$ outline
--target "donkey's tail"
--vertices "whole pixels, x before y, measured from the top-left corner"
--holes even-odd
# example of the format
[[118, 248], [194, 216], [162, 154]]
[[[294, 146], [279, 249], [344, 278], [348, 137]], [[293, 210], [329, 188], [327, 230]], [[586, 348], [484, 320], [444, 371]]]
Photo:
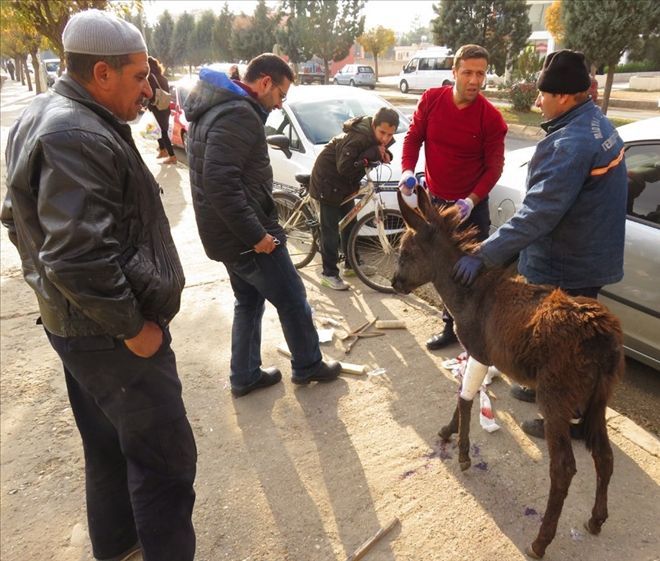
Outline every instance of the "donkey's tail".
[[616, 383], [623, 375], [625, 368], [625, 360], [623, 350], [619, 344], [609, 352], [609, 360], [603, 361], [603, 368], [600, 372], [593, 392], [583, 415], [583, 419], [585, 435], [585, 444], [588, 450], [598, 449], [602, 439], [607, 439], [607, 433], [604, 429], [606, 408]]

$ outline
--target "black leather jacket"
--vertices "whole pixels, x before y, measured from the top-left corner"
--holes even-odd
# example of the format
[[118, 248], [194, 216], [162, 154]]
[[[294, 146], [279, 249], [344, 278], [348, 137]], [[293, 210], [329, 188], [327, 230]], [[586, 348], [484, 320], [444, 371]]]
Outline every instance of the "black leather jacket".
[[105, 334], [118, 338], [131, 338], [140, 331], [146, 319], [166, 325], [177, 314], [185, 278], [160, 198], [159, 186], [143, 162], [132, 139], [130, 127], [94, 101], [82, 86], [69, 76], [64, 76], [54, 85], [54, 93], [37, 96], [10, 130], [6, 152], [8, 193], [2, 209], [2, 220], [21, 256], [24, 278], [37, 294], [43, 324], [49, 332], [64, 337]]

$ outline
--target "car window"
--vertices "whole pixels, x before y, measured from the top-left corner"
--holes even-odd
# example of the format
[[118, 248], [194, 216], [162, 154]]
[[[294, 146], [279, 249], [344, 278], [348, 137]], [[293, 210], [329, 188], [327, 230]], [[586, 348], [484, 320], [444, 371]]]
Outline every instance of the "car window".
[[660, 224], [660, 143], [651, 143], [647, 144], [636, 144], [628, 147], [625, 154], [628, 180], [627, 214], [631, 217], [655, 224]]
[[[389, 105], [375, 97], [365, 98], [339, 99], [310, 102], [297, 102], [291, 106], [292, 110], [306, 137], [314, 144], [325, 144], [342, 131], [343, 123], [347, 120], [357, 116], [372, 115], [381, 107]], [[399, 113], [400, 121], [397, 133], [407, 132], [409, 124], [408, 120], [403, 114]]]
[[301, 151], [303, 150], [300, 138], [295, 128], [291, 123], [285, 112], [281, 109], [275, 109], [270, 113], [265, 125], [265, 132], [267, 136], [275, 134], [282, 134], [288, 137], [290, 142], [290, 150]]
[[432, 69], [434, 64], [435, 64], [435, 59], [423, 58], [422, 57], [419, 61], [419, 65], [418, 69], [421, 71], [424, 70], [430, 70]]
[[360, 66], [358, 69], [358, 73], [373, 73], [373, 69], [371, 67], [367, 66]]
[[435, 70], [451, 70], [453, 65], [453, 57], [442, 57], [436, 58], [434, 66]]
[[417, 70], [418, 62], [419, 64], [419, 59], [412, 59], [408, 64], [405, 69], [404, 71], [407, 73], [413, 72]]

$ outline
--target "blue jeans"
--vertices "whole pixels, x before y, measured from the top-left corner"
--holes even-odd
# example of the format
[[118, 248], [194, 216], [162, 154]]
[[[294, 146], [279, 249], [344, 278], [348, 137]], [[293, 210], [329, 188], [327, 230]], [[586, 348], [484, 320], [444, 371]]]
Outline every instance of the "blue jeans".
[[321, 364], [322, 359], [317, 332], [314, 326], [310, 307], [307, 300], [305, 287], [292, 262], [286, 247], [281, 244], [270, 254], [252, 253], [246, 258], [235, 262], [225, 263], [235, 298], [232, 332], [232, 354], [230, 368], [230, 379], [232, 387], [239, 388], [249, 385], [259, 379], [262, 362], [260, 349], [262, 319], [267, 299], [277, 310], [283, 333], [290, 351], [293, 375], [305, 377], [314, 374]]
[[352, 199], [346, 203], [338, 207], [325, 204], [320, 201], [321, 246], [321, 250], [323, 267], [322, 271], [325, 276], [335, 277], [339, 275], [339, 270], [337, 265], [339, 248], [340, 244], [345, 260], [345, 264], [348, 269], [353, 267], [349, 259], [347, 246], [351, 232], [356, 223], [355, 219], [348, 224], [340, 234], [339, 229], [339, 223], [344, 216], [355, 206], [355, 201]]

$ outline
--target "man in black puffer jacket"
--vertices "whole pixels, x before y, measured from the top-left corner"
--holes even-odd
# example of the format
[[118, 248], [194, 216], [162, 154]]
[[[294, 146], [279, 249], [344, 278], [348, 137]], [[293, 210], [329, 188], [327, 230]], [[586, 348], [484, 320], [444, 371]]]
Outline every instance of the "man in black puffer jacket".
[[68, 71], [54, 84], [53, 93], [37, 96], [9, 132], [7, 148], [7, 195], [1, 218], [21, 256], [25, 279], [36, 293], [43, 324], [50, 342], [63, 362], [70, 403], [84, 446], [88, 527], [95, 559], [126, 559], [142, 547], [145, 561], [193, 561], [196, 539], [191, 519], [195, 496], [193, 487], [196, 465], [195, 441], [185, 412], [168, 325], [178, 311], [184, 276], [155, 180], [146, 167], [132, 139], [128, 121], [135, 120], [143, 98], [150, 98], [146, 44], [136, 27], [103, 11], [88, 10], [71, 17], [62, 35]]
[[275, 368], [261, 368], [261, 324], [266, 299], [277, 308], [283, 332], [292, 355], [293, 382], [299, 384], [330, 381], [339, 376], [340, 364], [323, 362], [304, 286], [287, 252], [285, 233], [278, 222], [277, 212], [272, 196], [272, 174], [265, 134], [264, 123], [270, 110], [281, 107], [293, 79], [292, 71], [285, 62], [274, 54], [266, 53], [254, 58], [248, 66], [243, 82], [230, 80], [224, 72], [206, 68], [200, 72], [200, 80], [184, 102], [186, 117], [190, 123], [188, 154], [193, 201], [200, 238], [209, 258], [223, 262], [227, 269], [235, 297], [230, 378], [232, 393], [238, 397], [279, 382], [282, 374]]

